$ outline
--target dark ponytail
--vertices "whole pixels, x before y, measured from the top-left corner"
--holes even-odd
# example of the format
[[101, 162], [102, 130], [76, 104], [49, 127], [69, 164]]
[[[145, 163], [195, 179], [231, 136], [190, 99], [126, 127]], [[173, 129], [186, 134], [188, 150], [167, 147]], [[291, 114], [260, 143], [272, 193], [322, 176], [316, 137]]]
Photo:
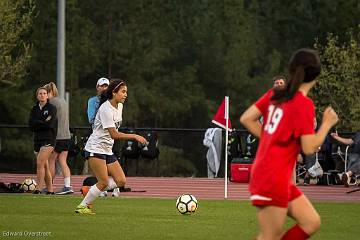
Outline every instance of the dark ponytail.
[[320, 60], [317, 52], [311, 49], [298, 49], [292, 56], [289, 63], [289, 79], [287, 83], [285, 88], [281, 89], [274, 89], [274, 94], [270, 99], [276, 102], [279, 103], [285, 102], [293, 98], [302, 83], [306, 82], [310, 82], [314, 80], [320, 73], [321, 67]]

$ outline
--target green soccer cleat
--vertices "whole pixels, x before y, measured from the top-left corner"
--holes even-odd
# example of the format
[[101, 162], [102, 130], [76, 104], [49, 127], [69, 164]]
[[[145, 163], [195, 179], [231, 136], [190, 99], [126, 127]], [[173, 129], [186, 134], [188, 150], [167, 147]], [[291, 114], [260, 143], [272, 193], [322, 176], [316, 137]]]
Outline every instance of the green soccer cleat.
[[88, 206], [84, 206], [80, 204], [80, 205], [77, 206], [75, 210], [76, 213], [85, 214], [95, 214]]

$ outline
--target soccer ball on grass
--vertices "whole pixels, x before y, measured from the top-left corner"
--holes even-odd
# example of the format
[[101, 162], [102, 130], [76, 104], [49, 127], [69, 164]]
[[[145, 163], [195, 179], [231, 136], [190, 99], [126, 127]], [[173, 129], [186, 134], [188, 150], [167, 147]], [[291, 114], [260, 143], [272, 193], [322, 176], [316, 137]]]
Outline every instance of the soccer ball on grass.
[[177, 210], [182, 214], [189, 214], [193, 213], [197, 210], [198, 206], [198, 204], [197, 200], [193, 195], [189, 194], [183, 194], [177, 198], [176, 205]]
[[30, 179], [28, 178], [24, 180], [21, 186], [21, 187], [24, 191], [25, 192], [33, 192], [36, 188], [37, 184], [35, 180], [34, 179]]

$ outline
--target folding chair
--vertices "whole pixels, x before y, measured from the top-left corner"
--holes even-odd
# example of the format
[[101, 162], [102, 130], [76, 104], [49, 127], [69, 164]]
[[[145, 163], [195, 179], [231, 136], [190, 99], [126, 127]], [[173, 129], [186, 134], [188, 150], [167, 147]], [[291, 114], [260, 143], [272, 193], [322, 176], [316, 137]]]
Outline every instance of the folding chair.
[[[333, 156], [338, 160], [341, 160], [343, 163], [343, 170], [342, 172], [339, 168], [339, 172], [338, 174], [342, 176], [342, 174], [344, 174], [349, 171], [349, 157], [351, 153], [353, 147], [351, 146], [340, 143], [336, 143], [335, 147], [336, 151], [333, 152]], [[354, 174], [352, 178], [352, 181], [350, 181], [349, 186], [355, 186], [360, 184], [360, 175], [358, 174]]]
[[[350, 180], [349, 185], [350, 186], [360, 186], [360, 174], [358, 173], [353, 173], [353, 174]], [[350, 155], [351, 157], [351, 152], [349, 152], [349, 148], [350, 150], [353, 148], [349, 147], [345, 150], [347, 150], [345, 153], [345, 173], [349, 171], [350, 169], [351, 160], [350, 162], [349, 160]], [[354, 161], [360, 161], [360, 159], [356, 160]]]
[[298, 163], [297, 162], [295, 169], [295, 177], [294, 181], [297, 183], [300, 183], [300, 179], [303, 178], [304, 178], [305, 174], [307, 170], [306, 171], [305, 165]]

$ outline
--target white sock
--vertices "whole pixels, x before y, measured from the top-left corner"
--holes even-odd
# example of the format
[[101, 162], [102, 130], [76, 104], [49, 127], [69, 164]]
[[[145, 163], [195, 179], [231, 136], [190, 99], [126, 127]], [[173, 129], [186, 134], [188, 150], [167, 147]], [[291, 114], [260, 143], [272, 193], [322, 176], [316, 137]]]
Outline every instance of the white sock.
[[112, 177], [109, 177], [108, 180], [108, 185], [105, 190], [111, 190], [118, 187], [116, 183]]
[[87, 206], [93, 202], [100, 194], [103, 191], [100, 191], [96, 185], [96, 184], [92, 186], [91, 187], [87, 194], [80, 204], [83, 206]]
[[64, 180], [64, 186], [67, 187], [71, 187], [71, 184], [70, 177], [65, 177]]

